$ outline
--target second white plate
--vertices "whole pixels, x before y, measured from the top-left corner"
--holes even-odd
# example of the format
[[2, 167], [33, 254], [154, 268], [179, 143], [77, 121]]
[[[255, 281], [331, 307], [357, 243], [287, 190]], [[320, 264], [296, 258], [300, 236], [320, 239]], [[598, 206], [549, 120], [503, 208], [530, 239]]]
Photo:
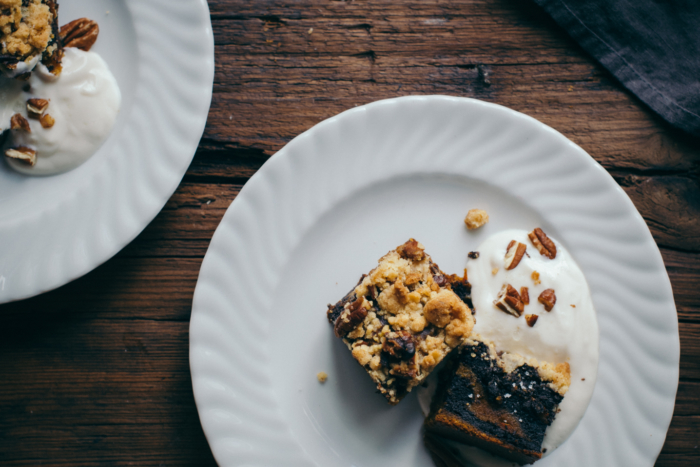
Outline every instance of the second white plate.
[[[444, 271], [462, 272], [467, 254], [485, 238], [500, 229], [541, 227], [566, 246], [586, 274], [598, 313], [601, 340], [598, 384], [587, 412], [569, 441], [536, 465], [583, 467], [605, 465], [652, 466], [663, 444], [673, 409], [678, 378], [679, 346], [676, 312], [669, 280], [659, 252], [641, 216], [618, 185], [589, 155], [554, 130], [524, 115], [493, 104], [453, 97], [403, 97], [356, 108], [325, 121], [298, 137], [268, 161], [246, 185], [227, 212], [212, 241], [201, 270], [194, 299], [190, 333], [190, 359], [195, 398], [205, 433], [219, 465], [426, 466], [431, 462], [421, 440], [422, 415], [414, 393], [394, 408], [375, 392], [372, 382], [333, 333], [325, 318], [326, 304], [339, 300], [381, 256], [412, 236], [419, 240]], [[486, 208], [492, 221], [480, 231], [467, 232], [461, 220], [471, 207]], [[330, 374], [325, 386], [315, 380], [320, 370]]]
[[205, 0], [173, 2], [169, 0], [67, 0], [60, 2], [59, 17], [61, 25], [82, 16], [96, 20], [100, 27], [100, 35], [93, 49], [105, 59], [116, 78], [122, 93], [122, 107], [111, 135], [93, 157], [79, 167], [67, 173], [48, 177], [34, 177], [18, 174], [0, 160], [0, 303], [27, 298], [60, 286], [90, 271], [114, 255], [142, 231], [161, 209], [177, 187], [191, 162], [205, 126], [211, 100], [214, 69], [214, 45], [208, 6]]

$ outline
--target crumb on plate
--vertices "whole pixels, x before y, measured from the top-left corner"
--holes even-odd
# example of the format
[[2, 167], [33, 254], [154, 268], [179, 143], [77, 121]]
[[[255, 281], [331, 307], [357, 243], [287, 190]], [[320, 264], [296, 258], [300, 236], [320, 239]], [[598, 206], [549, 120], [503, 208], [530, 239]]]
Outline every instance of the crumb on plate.
[[486, 211], [479, 209], [472, 209], [468, 212], [464, 221], [468, 229], [471, 230], [477, 229], [481, 227], [489, 221], [489, 217]]

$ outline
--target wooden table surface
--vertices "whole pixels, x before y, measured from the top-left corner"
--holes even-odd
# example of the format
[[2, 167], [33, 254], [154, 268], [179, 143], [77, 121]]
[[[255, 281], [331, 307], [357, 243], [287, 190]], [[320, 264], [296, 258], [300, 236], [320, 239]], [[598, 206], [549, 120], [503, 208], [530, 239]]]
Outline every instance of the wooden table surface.
[[208, 123], [192, 165], [172, 198], [144, 232], [113, 259], [75, 282], [36, 298], [0, 306], [0, 465], [159, 465], [215, 465], [200, 425], [192, 393], [188, 361], [188, 330], [192, 297], [202, 257], [225, 210], [251, 175], [289, 140], [320, 121], [349, 108], [385, 98], [415, 94], [442, 94], [471, 97], [501, 104], [535, 117], [580, 145], [612, 174], [644, 217], [662, 253], [674, 290], [680, 326], [681, 351], [680, 382], [674, 417], [657, 466], [700, 466], [700, 142], [670, 129], [577, 46], [550, 18], [528, 0], [394, 0], [390, 1], [270, 0], [210, 0], [217, 62], [213, 101]]

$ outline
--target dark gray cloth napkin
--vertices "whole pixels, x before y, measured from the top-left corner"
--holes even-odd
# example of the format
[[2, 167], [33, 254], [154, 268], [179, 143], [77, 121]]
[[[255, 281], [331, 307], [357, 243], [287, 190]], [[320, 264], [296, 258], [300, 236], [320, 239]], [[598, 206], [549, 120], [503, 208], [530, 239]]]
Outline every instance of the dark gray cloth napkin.
[[590, 54], [614, 75], [620, 82], [672, 125], [700, 137], [700, 0], [534, 0], [551, 16]]

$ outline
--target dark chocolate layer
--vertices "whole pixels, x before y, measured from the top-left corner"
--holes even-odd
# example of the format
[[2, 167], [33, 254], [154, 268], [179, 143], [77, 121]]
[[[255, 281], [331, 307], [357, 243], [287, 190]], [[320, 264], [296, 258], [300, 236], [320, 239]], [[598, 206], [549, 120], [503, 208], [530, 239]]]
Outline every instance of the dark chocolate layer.
[[[553, 421], [559, 404], [563, 397], [540, 378], [537, 369], [526, 364], [507, 374], [490, 356], [488, 347], [480, 342], [472, 346], [466, 346], [461, 352], [441, 374], [441, 381], [426, 426], [428, 430], [442, 433], [460, 431], [455, 425], [441, 426], [439, 414], [456, 417], [465, 435], [461, 439], [467, 443], [476, 431], [485, 434], [485, 438], [495, 438], [517, 450], [525, 450], [539, 453], [546, 429]], [[457, 432], [453, 438], [461, 438]]]

